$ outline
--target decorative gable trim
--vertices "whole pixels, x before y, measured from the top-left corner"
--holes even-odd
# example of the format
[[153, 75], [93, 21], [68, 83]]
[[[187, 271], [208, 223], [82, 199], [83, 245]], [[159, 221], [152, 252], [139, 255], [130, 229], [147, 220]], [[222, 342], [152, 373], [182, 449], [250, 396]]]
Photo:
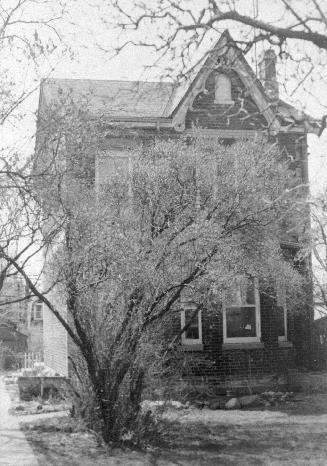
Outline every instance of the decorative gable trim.
[[266, 134], [262, 131], [258, 130], [252, 130], [218, 129], [197, 128], [195, 129], [190, 129], [186, 130], [184, 134], [192, 136], [193, 135], [198, 135], [208, 137], [224, 138], [237, 139], [249, 139], [262, 138], [266, 138]]
[[186, 114], [191, 107], [196, 97], [202, 92], [206, 92], [205, 85], [207, 79], [210, 73], [215, 69], [219, 69], [222, 65], [217, 65], [217, 61], [223, 57], [232, 65], [232, 69], [237, 73], [253, 99], [255, 103], [267, 121], [267, 131], [271, 134], [276, 134], [280, 129], [280, 125], [271, 104], [265, 95], [263, 88], [262, 91], [255, 75], [231, 37], [227, 29], [221, 36], [206, 60], [204, 64], [181, 101], [172, 115], [173, 119], [173, 126], [176, 131], [184, 131]]

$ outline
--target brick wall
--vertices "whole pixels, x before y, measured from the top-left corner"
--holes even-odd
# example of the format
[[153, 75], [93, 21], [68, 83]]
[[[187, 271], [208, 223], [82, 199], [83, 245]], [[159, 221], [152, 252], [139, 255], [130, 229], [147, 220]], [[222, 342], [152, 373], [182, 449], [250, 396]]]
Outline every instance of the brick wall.
[[[294, 332], [293, 315], [288, 315], [288, 342], [279, 342], [275, 322], [275, 305], [272, 299], [261, 293], [260, 300], [262, 347], [258, 348], [251, 348], [251, 344], [229, 345], [231, 349], [223, 343], [223, 321], [222, 308], [220, 304], [212, 304], [211, 307], [202, 311], [202, 331], [203, 347], [201, 351], [197, 346], [193, 352], [190, 346], [184, 348], [179, 341], [181, 349], [189, 360], [188, 368], [191, 373], [184, 373], [185, 376], [193, 375], [207, 377], [216, 377], [222, 380], [235, 377], [246, 378], [259, 377], [268, 374], [279, 374], [295, 367], [295, 359], [296, 347], [294, 341]], [[172, 324], [168, 332], [170, 338], [181, 330], [180, 309], [174, 312], [172, 319]]]

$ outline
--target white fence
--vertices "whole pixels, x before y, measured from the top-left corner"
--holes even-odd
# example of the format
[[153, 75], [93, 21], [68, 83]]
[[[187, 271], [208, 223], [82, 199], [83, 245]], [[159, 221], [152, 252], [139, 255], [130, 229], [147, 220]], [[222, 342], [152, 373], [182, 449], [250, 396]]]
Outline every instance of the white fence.
[[43, 362], [43, 356], [41, 352], [33, 352], [29, 353], [25, 353], [24, 356], [24, 368], [27, 369], [27, 368], [32, 369], [34, 368], [35, 363]]

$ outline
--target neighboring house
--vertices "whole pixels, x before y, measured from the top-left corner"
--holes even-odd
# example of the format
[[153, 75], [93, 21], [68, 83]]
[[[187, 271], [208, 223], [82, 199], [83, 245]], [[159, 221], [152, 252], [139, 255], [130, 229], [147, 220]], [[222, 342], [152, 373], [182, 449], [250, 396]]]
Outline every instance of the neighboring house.
[[33, 353], [38, 353], [42, 359], [43, 355], [43, 303], [42, 303], [35, 299], [30, 299], [28, 302], [27, 315], [25, 331], [28, 336], [28, 352]]
[[27, 343], [26, 351], [31, 352], [43, 353], [43, 317], [42, 304], [33, 299], [23, 299], [28, 293], [25, 281], [21, 276], [14, 275], [6, 278], [0, 293], [0, 301], [3, 305], [0, 308], [0, 325], [8, 326], [15, 329], [18, 332], [25, 335]]
[[[143, 136], [177, 135], [191, 134], [195, 125], [203, 134], [219, 136], [227, 145], [239, 138], [251, 138], [261, 133], [276, 141], [292, 161], [295, 175], [304, 181], [308, 182], [307, 151], [307, 132], [318, 133], [319, 128], [315, 121], [279, 99], [276, 75], [276, 56], [272, 50], [266, 52], [260, 65], [260, 82], [230, 37], [229, 32], [225, 32], [210, 53], [204, 59], [192, 77], [179, 86], [169, 83], [52, 79], [43, 81], [41, 86], [39, 110], [39, 125], [46, 108], [54, 102], [60, 102], [66, 95], [76, 103], [86, 104], [93, 117], [124, 129], [123, 136], [109, 136], [106, 140], [106, 145], [93, 162], [96, 187], [106, 182], [109, 172], [119, 165], [128, 165], [129, 149], [138, 137], [141, 143]], [[301, 312], [296, 315], [289, 315], [282, 295], [275, 301], [259, 293], [257, 280], [246, 282], [241, 279], [229, 297], [227, 306], [200, 312], [182, 336], [180, 344], [196, 358], [213, 362], [212, 368], [202, 369], [206, 375], [223, 377], [230, 376], [248, 377], [269, 372], [275, 373], [295, 364], [304, 365], [311, 343], [312, 303], [304, 304]], [[54, 317], [47, 312], [44, 319], [45, 363], [59, 372], [67, 373], [67, 336]], [[181, 303], [181, 311], [172, 321], [177, 334], [194, 312], [194, 303], [186, 301]], [[282, 247], [294, 256], [298, 246], [295, 235], [282, 238]]]
[[0, 324], [0, 368], [6, 369], [10, 369], [21, 366], [23, 361], [22, 354], [27, 351], [27, 336], [16, 329], [14, 325], [6, 324]]
[[22, 300], [26, 293], [26, 289], [25, 280], [16, 275], [6, 277], [0, 291], [0, 303], [2, 304], [0, 307], [0, 324], [9, 322], [18, 326], [20, 325], [24, 325], [26, 320], [27, 304], [27, 300]]

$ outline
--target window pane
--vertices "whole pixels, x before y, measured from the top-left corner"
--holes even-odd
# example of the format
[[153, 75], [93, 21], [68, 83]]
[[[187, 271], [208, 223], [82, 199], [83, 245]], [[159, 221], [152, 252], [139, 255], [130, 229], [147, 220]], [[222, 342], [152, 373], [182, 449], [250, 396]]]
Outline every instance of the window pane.
[[243, 337], [256, 337], [256, 311], [254, 306], [244, 306], [242, 307], [232, 307], [226, 309], [226, 329], [228, 338]]
[[276, 287], [277, 295], [277, 307], [276, 312], [277, 320], [276, 318], [277, 323], [277, 327], [278, 337], [285, 337], [286, 335], [285, 321], [286, 305], [286, 290], [285, 283], [278, 279]]
[[42, 304], [36, 304], [34, 308], [34, 318], [37, 320], [42, 319]]
[[255, 289], [254, 278], [248, 279], [245, 277], [240, 277], [233, 286], [228, 292], [226, 301], [227, 305], [232, 306], [255, 305]]
[[285, 311], [284, 307], [282, 307], [278, 306], [276, 311], [277, 315], [277, 326], [278, 336], [285, 336]]
[[[185, 338], [188, 339], [199, 339], [199, 334], [198, 317], [198, 313], [196, 313], [195, 312], [195, 309], [186, 309], [185, 312], [185, 326], [189, 325], [185, 332]], [[194, 316], [193, 317], [194, 312], [195, 314]]]
[[252, 280], [247, 280], [245, 285], [246, 287], [246, 304], [250, 304], [254, 305], [255, 303], [255, 292], [254, 279], [250, 279]]

